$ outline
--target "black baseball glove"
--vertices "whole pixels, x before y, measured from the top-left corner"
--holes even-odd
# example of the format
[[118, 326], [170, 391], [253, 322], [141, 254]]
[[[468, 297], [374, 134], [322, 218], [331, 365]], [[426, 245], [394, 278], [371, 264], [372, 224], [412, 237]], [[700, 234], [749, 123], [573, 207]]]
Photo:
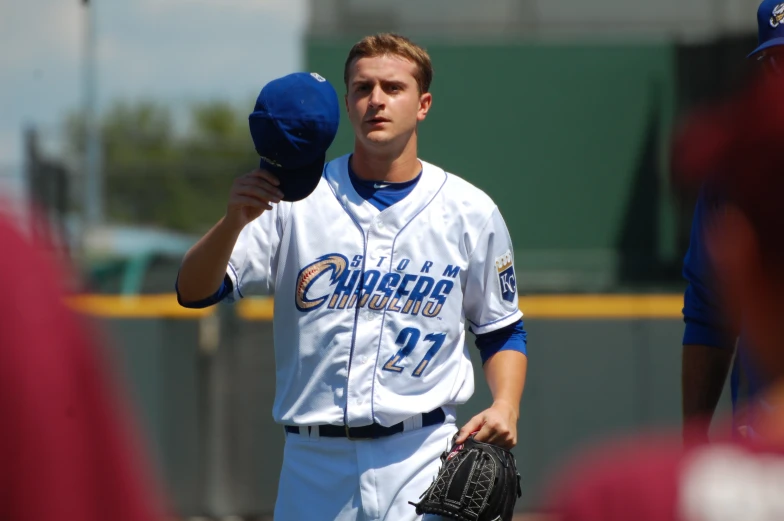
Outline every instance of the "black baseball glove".
[[473, 434], [463, 444], [455, 445], [441, 456], [442, 465], [431, 486], [421, 495], [418, 503], [408, 502], [416, 507], [417, 515], [432, 514], [460, 521], [511, 521], [516, 500], [521, 496], [520, 478], [514, 457], [511, 452], [498, 446], [476, 441]]

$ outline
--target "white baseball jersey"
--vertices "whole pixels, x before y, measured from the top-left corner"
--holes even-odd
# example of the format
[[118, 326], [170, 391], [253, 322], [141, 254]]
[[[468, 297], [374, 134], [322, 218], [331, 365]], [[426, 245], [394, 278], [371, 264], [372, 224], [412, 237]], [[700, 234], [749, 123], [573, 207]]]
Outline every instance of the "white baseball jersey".
[[227, 271], [235, 289], [228, 301], [247, 296], [274, 294], [274, 344], [277, 376], [273, 416], [278, 423], [301, 426], [323, 424], [362, 426], [377, 422], [386, 427], [441, 406], [451, 408], [468, 400], [474, 391], [473, 369], [465, 341], [466, 321], [477, 335], [507, 326], [520, 319], [510, 236], [498, 208], [487, 195], [464, 180], [424, 161], [421, 177], [411, 194], [382, 212], [357, 194], [349, 177], [347, 155], [326, 164], [321, 182], [308, 198], [294, 203], [281, 202], [244, 228], [233, 251]]

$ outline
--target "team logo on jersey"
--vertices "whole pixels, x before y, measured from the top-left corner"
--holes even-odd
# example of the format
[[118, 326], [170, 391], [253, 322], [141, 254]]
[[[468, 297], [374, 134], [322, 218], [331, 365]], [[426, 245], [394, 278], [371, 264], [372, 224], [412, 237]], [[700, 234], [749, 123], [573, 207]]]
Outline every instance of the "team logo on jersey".
[[395, 271], [373, 269], [362, 271], [362, 255], [355, 256], [351, 264], [346, 256], [336, 253], [320, 256], [316, 261], [301, 269], [296, 280], [295, 305], [301, 312], [309, 312], [324, 306], [331, 310], [341, 310], [359, 308], [367, 308], [378, 311], [382, 310], [432, 318], [437, 317], [441, 312], [460, 272], [459, 266], [447, 265], [440, 278], [431, 275], [432, 261], [425, 261], [421, 267], [417, 267], [420, 273], [410, 273], [405, 270], [414, 266], [408, 258], [398, 262]]
[[307, 296], [311, 287], [319, 281], [320, 277], [326, 273], [332, 273], [328, 284], [333, 285], [345, 271], [348, 264], [348, 258], [339, 254], [329, 254], [321, 257], [311, 264], [302, 269], [297, 277], [296, 290], [296, 297], [295, 301], [297, 309], [301, 311], [308, 311], [316, 308], [320, 306], [328, 299], [329, 295], [325, 295], [311, 299]]
[[495, 263], [498, 274], [501, 291], [501, 295], [503, 299], [509, 302], [514, 302], [516, 290], [516, 279], [511, 252], [508, 251], [503, 255], [495, 259]]
[[775, 6], [772, 13], [770, 20], [770, 26], [775, 29], [784, 21], [784, 2]]

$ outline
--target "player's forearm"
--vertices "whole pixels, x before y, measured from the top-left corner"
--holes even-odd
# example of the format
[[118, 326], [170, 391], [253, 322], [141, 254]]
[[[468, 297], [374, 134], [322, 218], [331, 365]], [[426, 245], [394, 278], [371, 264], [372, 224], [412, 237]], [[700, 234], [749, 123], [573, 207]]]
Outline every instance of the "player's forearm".
[[495, 353], [484, 365], [484, 372], [495, 404], [504, 403], [519, 413], [519, 407], [525, 383], [527, 368], [527, 356], [519, 351], [508, 350]]
[[224, 218], [220, 221], [197, 242], [186, 254], [181, 265], [178, 277], [178, 289], [181, 299], [186, 302], [195, 302], [212, 296], [219, 288], [225, 276], [230, 257], [242, 227], [233, 224]]
[[696, 419], [710, 419], [713, 415], [719, 399], [729, 370], [734, 352], [734, 349], [720, 348], [702, 345], [684, 345], [682, 355], [682, 409], [684, 420], [688, 421]]

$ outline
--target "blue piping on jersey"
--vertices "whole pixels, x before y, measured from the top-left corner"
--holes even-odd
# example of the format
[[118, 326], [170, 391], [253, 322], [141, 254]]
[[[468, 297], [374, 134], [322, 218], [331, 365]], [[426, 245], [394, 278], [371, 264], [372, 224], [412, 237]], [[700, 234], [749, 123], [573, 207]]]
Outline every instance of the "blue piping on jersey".
[[[390, 254], [389, 267], [387, 274], [392, 272], [393, 261], [394, 257], [396, 240], [411, 223], [431, 204], [443, 188], [448, 179], [445, 171], [444, 174], [444, 179], [442, 183], [433, 195], [430, 200], [426, 202], [418, 212], [412, 216], [410, 220], [398, 231], [393, 240], [392, 245], [392, 250]], [[374, 405], [374, 394], [376, 379], [375, 374], [371, 386], [371, 412], [373, 419], [375, 418]], [[382, 313], [382, 318], [381, 329], [383, 332], [387, 309], [385, 306]], [[377, 349], [376, 364], [379, 358], [382, 337], [380, 334]]]
[[469, 319], [467, 319], [471, 324], [477, 328], [480, 328], [489, 326], [505, 320], [519, 312], [519, 310], [517, 310], [504, 317], [498, 319], [487, 323], [482, 325], [478, 325], [473, 322]]
[[229, 267], [232, 271], [237, 282], [236, 289], [240, 297], [241, 298], [245, 298], [244, 297], [241, 292], [240, 287], [240, 282], [239, 277], [236, 271], [230, 262], [228, 265]]
[[[362, 271], [359, 283], [360, 294], [357, 300], [357, 307], [355, 308], [354, 323], [349, 358], [347, 366], [346, 389], [344, 415], [344, 425], [348, 425], [348, 417], [347, 417], [349, 397], [349, 387], [351, 366], [353, 361], [353, 354], [355, 345], [358, 320], [361, 307], [361, 292], [364, 286], [365, 266], [367, 255], [367, 242], [365, 233], [358, 221], [354, 217], [346, 208], [338, 196], [331, 184], [327, 183], [330, 188], [340, 207], [344, 210], [354, 223], [362, 236], [363, 240], [363, 248]], [[371, 394], [371, 413], [373, 410], [373, 399]]]

